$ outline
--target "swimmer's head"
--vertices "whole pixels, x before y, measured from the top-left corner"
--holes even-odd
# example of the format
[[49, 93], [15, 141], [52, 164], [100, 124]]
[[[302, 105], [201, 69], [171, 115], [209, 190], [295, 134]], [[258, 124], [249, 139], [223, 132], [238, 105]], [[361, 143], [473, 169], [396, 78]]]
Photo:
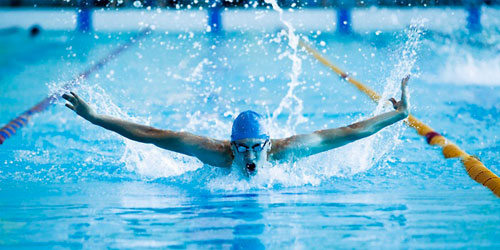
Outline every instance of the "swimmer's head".
[[269, 133], [264, 123], [263, 117], [259, 114], [250, 110], [246, 110], [248, 111], [241, 112], [234, 121], [232, 128], [231, 141], [236, 141], [238, 140], [251, 138], [254, 139], [270, 139]]
[[261, 167], [267, 160], [268, 153], [271, 148], [271, 143], [269, 133], [264, 123], [263, 117], [256, 112], [248, 110], [240, 113], [233, 123], [231, 138], [231, 143], [235, 164], [241, 168], [246, 176], [254, 175], [259, 167]]

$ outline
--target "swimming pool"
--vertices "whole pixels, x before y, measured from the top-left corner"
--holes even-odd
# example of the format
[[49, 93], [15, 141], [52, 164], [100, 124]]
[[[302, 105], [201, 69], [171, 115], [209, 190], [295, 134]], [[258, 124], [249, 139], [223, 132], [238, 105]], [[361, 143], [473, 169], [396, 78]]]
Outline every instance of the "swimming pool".
[[[29, 125], [0, 146], [0, 243], [1, 247], [88, 248], [195, 248], [365, 248], [499, 248], [500, 201], [489, 190], [470, 179], [458, 159], [443, 159], [440, 149], [426, 144], [423, 138], [400, 123], [385, 129], [375, 136], [295, 163], [267, 166], [249, 181], [223, 170], [201, 165], [198, 161], [131, 141], [92, 125], [70, 112], [60, 100], [55, 106], [33, 118]], [[162, 128], [187, 131], [222, 139], [229, 138], [231, 121], [240, 110], [252, 109], [271, 117], [273, 138], [348, 124], [380, 112], [371, 101], [299, 48], [295, 57], [284, 32], [275, 32], [231, 31], [216, 36], [198, 32], [175, 32], [155, 31], [93, 74], [74, 90], [101, 112]], [[500, 54], [498, 26], [492, 25], [477, 34], [468, 34], [466, 30], [442, 31], [427, 30], [426, 25], [417, 20], [414, 28], [391, 30], [378, 29], [347, 36], [321, 31], [299, 33], [336, 64], [380, 93], [396, 95], [400, 77], [410, 72], [411, 112], [471, 154], [476, 155], [495, 173], [499, 173]], [[35, 39], [28, 38], [21, 32], [2, 36], [0, 43], [0, 124], [4, 124], [72, 79], [137, 32], [98, 32], [90, 36], [60, 31], [45, 30]], [[498, 10], [490, 10], [489, 20], [498, 23]], [[292, 85], [294, 99], [284, 98]], [[301, 59], [294, 66], [290, 58]]]

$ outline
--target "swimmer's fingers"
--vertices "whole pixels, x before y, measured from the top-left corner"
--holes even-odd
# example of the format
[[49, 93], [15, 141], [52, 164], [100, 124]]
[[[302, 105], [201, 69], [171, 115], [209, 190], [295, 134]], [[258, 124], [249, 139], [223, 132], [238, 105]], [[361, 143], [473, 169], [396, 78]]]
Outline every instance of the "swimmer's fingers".
[[72, 92], [69, 93], [72, 95], [65, 94], [64, 93], [62, 97], [66, 100], [69, 101], [73, 106], [86, 105], [86, 104], [76, 93]]
[[73, 97], [68, 95], [69, 94], [63, 94], [62, 97], [66, 100], [70, 102], [72, 102], [70, 101], [74, 98]]
[[66, 103], [65, 106], [74, 111], [76, 111], [74, 106], [68, 103]]
[[87, 104], [77, 95], [73, 92], [70, 92], [71, 95], [67, 94], [63, 94], [63, 96], [62, 97], [70, 103], [66, 103], [66, 106], [72, 110], [78, 113], [86, 112], [87, 109], [89, 109]]
[[94, 119], [96, 115], [92, 108], [84, 101], [77, 95], [73, 92], [70, 92], [71, 95], [67, 94], [63, 94], [63, 98], [69, 102], [65, 104], [66, 107], [74, 111], [78, 115], [85, 119], [90, 121]]
[[397, 109], [398, 105], [398, 103], [394, 98], [390, 98], [389, 100], [392, 104], [394, 109]]
[[406, 95], [408, 80], [409, 82], [410, 75], [407, 75], [406, 77], [402, 79], [401, 86], [401, 101], [406, 107], [407, 101], [407, 93]]
[[67, 94], [63, 94], [63, 96], [62, 97], [69, 102], [74, 105], [76, 104], [76, 100], [75, 97], [71, 96]]
[[71, 103], [66, 103], [65, 106], [70, 109], [76, 112], [75, 103], [76, 102], [74, 97], [72, 96], [66, 95], [68, 94], [63, 94], [63, 96], [62, 97], [69, 102]]
[[408, 75], [402, 79], [401, 84], [401, 99], [398, 103], [394, 98], [389, 99], [393, 105], [394, 108], [398, 111], [406, 115], [407, 117], [408, 113], [407, 94], [406, 92], [407, 86], [408, 81], [410, 77], [410, 75]]
[[401, 86], [403, 92], [404, 92], [406, 87], [407, 87], [408, 82], [410, 78], [410, 75], [408, 75], [402, 79]]
[[406, 86], [410, 78], [410, 75], [409, 74], [403, 78], [401, 84], [403, 85], [401, 86]]
[[71, 91], [70, 93], [72, 94], [77, 101], [81, 101], [82, 99], [75, 93]]

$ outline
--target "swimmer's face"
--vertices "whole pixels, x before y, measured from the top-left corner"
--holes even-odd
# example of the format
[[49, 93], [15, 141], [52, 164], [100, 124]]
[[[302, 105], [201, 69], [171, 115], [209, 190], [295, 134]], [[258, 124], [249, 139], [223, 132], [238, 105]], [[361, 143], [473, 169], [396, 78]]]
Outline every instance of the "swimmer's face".
[[256, 174], [257, 170], [261, 167], [267, 162], [268, 158], [268, 154], [271, 148], [271, 140], [247, 138], [249, 139], [243, 139], [231, 142], [231, 145], [234, 157], [234, 163], [241, 169], [245, 176], [251, 176]]

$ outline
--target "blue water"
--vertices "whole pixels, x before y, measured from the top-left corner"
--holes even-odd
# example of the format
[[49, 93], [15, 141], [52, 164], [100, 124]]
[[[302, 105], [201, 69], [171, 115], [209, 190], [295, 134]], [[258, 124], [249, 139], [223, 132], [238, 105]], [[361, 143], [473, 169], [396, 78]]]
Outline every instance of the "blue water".
[[[248, 248], [252, 249], [267, 248], [499, 248], [500, 201], [491, 191], [470, 179], [458, 159], [443, 159], [439, 149], [426, 144], [424, 139], [401, 123], [388, 127], [376, 135], [344, 147], [297, 162], [265, 166], [254, 178], [247, 180], [234, 173], [204, 165], [196, 160], [125, 139], [85, 121], [69, 111], [60, 100], [46, 112], [35, 116], [28, 125], [0, 146], [0, 247], [5, 248]], [[287, 35], [278, 30], [274, 33], [232, 32], [217, 36], [201, 33], [167, 33], [156, 31], [126, 51], [74, 89], [99, 112], [166, 129], [181, 130], [222, 139], [228, 138], [232, 120], [239, 111], [253, 109], [269, 117], [274, 138], [349, 124], [389, 109], [376, 105], [299, 48], [296, 53], [289, 45]], [[410, 72], [411, 112], [469, 153], [479, 157], [485, 165], [498, 175], [500, 120], [500, 31], [494, 26], [474, 35], [462, 29], [449, 34], [428, 30], [417, 22], [416, 27], [403, 30], [376, 31], [348, 36], [317, 32], [299, 34], [341, 68], [385, 96], [398, 96], [399, 79]], [[0, 41], [0, 124], [4, 124], [62, 86], [132, 36], [135, 32], [96, 33], [89, 36], [70, 32], [44, 30], [40, 37], [31, 39], [21, 30], [17, 33], [4, 35]], [[292, 101], [277, 113], [280, 103], [286, 104], [286, 92], [294, 85]], [[299, 71], [292, 63], [293, 58], [300, 59]]]

